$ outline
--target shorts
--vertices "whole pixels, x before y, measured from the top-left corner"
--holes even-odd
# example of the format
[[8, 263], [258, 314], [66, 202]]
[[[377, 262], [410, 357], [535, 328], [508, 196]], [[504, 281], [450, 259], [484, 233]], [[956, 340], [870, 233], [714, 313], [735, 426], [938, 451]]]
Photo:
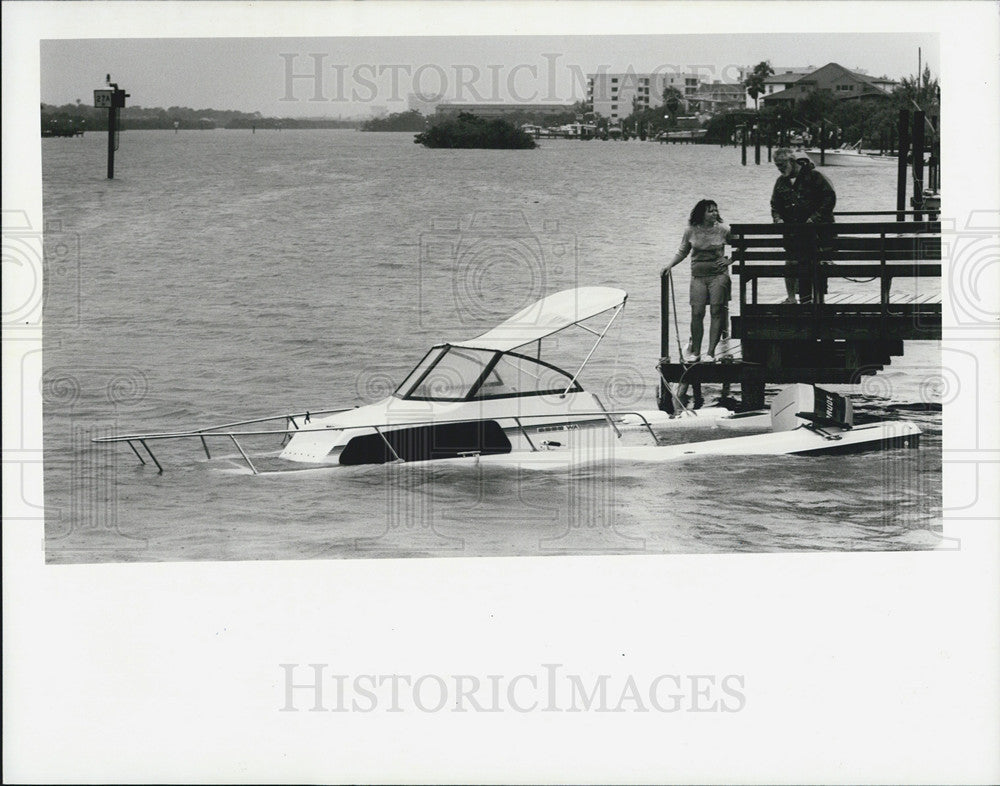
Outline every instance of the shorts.
[[731, 300], [731, 279], [728, 273], [724, 272], [710, 277], [695, 276], [691, 278], [690, 289], [690, 305], [694, 307], [719, 306], [725, 305]]

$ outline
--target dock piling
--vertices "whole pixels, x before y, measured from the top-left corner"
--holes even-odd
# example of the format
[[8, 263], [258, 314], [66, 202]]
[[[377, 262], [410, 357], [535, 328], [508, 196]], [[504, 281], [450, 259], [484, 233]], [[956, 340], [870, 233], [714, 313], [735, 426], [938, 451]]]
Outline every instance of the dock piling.
[[910, 146], [909, 131], [909, 114], [908, 110], [903, 109], [899, 111], [897, 137], [898, 141], [897, 178], [897, 221], [901, 222], [905, 220], [907, 182], [907, 160]]
[[924, 142], [925, 138], [924, 129], [925, 114], [921, 110], [913, 113], [913, 140], [912, 144], [913, 150], [912, 170], [913, 190], [912, 206], [915, 211], [914, 220], [921, 221], [923, 216], [922, 211], [923, 202]]

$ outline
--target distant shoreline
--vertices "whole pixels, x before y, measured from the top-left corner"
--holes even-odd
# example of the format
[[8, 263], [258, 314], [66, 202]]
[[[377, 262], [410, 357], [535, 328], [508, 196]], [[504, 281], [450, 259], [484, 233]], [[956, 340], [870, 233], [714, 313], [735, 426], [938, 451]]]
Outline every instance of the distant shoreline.
[[[120, 129], [118, 133], [157, 131], [174, 132], [194, 132], [205, 133], [226, 131], [227, 132], [280, 132], [297, 130], [318, 131], [329, 131], [360, 132], [360, 128], [350, 127], [288, 127], [276, 128], [270, 127], [260, 128], [230, 128], [226, 127], [204, 128], [162, 128], [146, 127], [130, 128], [126, 127]], [[86, 134], [107, 134], [107, 128], [86, 128]], [[43, 134], [44, 139], [54, 136], [70, 136], [67, 134]], [[412, 132], [389, 132], [403, 134], [408, 133], [412, 135]], [[83, 130], [77, 135], [83, 135]]]
[[[151, 108], [126, 106], [120, 120], [120, 130], [214, 130], [218, 129], [237, 130], [282, 130], [294, 128], [325, 129], [358, 129], [366, 122], [362, 119], [269, 117], [231, 110], [195, 109], [185, 107]], [[41, 129], [54, 132], [66, 132], [70, 130], [106, 131], [108, 126], [108, 114], [106, 110], [81, 104], [57, 106], [42, 103], [40, 118]]]

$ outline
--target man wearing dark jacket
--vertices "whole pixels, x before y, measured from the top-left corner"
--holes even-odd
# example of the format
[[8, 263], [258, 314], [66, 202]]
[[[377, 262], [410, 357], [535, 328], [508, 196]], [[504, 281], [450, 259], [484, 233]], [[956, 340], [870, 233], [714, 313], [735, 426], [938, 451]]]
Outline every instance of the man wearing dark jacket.
[[[818, 172], [806, 156], [799, 160], [789, 148], [780, 148], [775, 152], [774, 161], [781, 173], [775, 184], [771, 198], [772, 219], [777, 223], [819, 225], [790, 228], [785, 234], [785, 245], [788, 264], [798, 263], [797, 287], [800, 303], [812, 302], [814, 290], [817, 301], [821, 302], [825, 293], [825, 282], [814, 282], [814, 271], [820, 259], [828, 256], [833, 247], [834, 233], [828, 225], [834, 223], [833, 210], [836, 203], [836, 193], [827, 178]], [[795, 303], [796, 278], [788, 275], [785, 279], [787, 295], [786, 303]]]

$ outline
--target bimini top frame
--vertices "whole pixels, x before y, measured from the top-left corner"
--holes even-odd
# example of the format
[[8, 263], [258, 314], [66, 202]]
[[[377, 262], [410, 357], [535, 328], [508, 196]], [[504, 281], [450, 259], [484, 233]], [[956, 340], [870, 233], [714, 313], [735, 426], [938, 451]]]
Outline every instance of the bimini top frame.
[[[537, 342], [539, 346], [542, 339], [571, 327], [575, 326], [596, 336], [596, 340], [577, 370], [572, 374], [562, 394], [564, 395], [573, 389], [579, 376], [603, 339], [624, 308], [628, 294], [623, 290], [611, 287], [582, 287], [563, 291], [546, 297], [520, 311], [498, 326], [474, 339], [458, 342], [450, 342], [451, 346], [507, 352], [520, 347]], [[581, 323], [591, 318], [612, 310], [612, 314], [606, 325], [599, 331]]]
[[[453, 346], [506, 352], [533, 343], [612, 309], [616, 310], [615, 317], [627, 301], [627, 293], [621, 289], [609, 287], [582, 287], [566, 290], [550, 295], [523, 309], [494, 328], [469, 341], [445, 342]], [[596, 335], [597, 332], [580, 325]], [[603, 337], [606, 329], [598, 336]]]

